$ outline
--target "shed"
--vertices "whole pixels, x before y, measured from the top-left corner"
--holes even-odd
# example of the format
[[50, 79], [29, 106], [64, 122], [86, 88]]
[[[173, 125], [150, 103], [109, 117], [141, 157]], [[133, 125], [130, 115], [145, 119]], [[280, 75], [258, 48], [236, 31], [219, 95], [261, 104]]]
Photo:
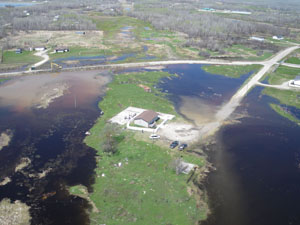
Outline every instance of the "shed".
[[67, 48], [62, 47], [55, 49], [55, 52], [58, 53], [62, 53], [69, 52], [69, 49]]
[[16, 49], [15, 53], [17, 54], [21, 54], [23, 50], [21, 48], [17, 48], [19, 49]]
[[84, 35], [87, 33], [84, 31], [76, 31], [75, 33], [77, 34]]
[[34, 50], [37, 51], [43, 51], [47, 49], [46, 47], [35, 47]]
[[262, 42], [266, 39], [260, 37], [256, 37], [254, 36], [249, 39]]
[[300, 86], [300, 76], [297, 76], [294, 80], [294, 85]]
[[272, 38], [275, 40], [284, 40], [284, 37], [282, 36], [273, 36]]
[[154, 111], [150, 110], [146, 110], [138, 115], [134, 120], [134, 124], [145, 127], [152, 127], [156, 124], [155, 123], [159, 118], [159, 114]]

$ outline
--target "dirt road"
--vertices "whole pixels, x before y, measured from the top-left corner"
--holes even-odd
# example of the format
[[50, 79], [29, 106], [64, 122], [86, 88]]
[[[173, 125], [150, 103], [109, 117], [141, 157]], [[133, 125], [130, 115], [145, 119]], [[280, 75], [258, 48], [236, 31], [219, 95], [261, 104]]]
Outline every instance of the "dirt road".
[[35, 68], [40, 66], [47, 62], [49, 59], [49, 57], [47, 53], [48, 50], [43, 50], [45, 51], [39, 51], [33, 55], [41, 57], [44, 59], [32, 65], [33, 66], [30, 66]]

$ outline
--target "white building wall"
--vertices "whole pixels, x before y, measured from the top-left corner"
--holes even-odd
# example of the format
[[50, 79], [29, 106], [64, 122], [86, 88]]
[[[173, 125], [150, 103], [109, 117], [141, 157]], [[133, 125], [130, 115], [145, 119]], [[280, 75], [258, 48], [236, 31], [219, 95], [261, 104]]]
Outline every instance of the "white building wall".
[[294, 85], [296, 85], [300, 86], [300, 80], [295, 80], [294, 83]]
[[134, 120], [134, 124], [145, 127], [148, 127], [148, 123], [145, 121], [141, 119], [137, 119], [139, 120]]

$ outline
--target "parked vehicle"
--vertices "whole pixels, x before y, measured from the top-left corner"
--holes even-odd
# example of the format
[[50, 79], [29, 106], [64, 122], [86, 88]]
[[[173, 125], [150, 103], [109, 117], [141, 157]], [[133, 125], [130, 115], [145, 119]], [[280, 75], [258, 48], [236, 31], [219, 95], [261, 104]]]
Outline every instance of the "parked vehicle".
[[156, 134], [152, 134], [148, 137], [151, 139], [159, 139], [160, 137], [160, 136]]
[[188, 145], [184, 143], [185, 144], [181, 144], [179, 147], [180, 152], [181, 151], [185, 149]]
[[179, 142], [178, 141], [174, 141], [170, 144], [170, 148], [173, 149], [179, 145]]

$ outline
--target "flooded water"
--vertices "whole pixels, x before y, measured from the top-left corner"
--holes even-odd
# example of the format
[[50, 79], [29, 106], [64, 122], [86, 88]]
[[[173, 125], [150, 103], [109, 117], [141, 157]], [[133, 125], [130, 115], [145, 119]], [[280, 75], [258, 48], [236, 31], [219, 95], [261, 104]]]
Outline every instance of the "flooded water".
[[[105, 86], [111, 78], [96, 71], [87, 71], [22, 77], [2, 84], [0, 90], [0, 132], [11, 129], [13, 133], [11, 144], [0, 151], [0, 178], [10, 177], [12, 182], [0, 187], [0, 200], [4, 198], [23, 201], [31, 207], [32, 224], [66, 224], [83, 225], [89, 223], [87, 211], [88, 203], [83, 199], [69, 195], [66, 187], [70, 185], [83, 184], [91, 191], [94, 180], [95, 152], [82, 143], [85, 131], [89, 129], [100, 114], [97, 103], [105, 92]], [[300, 225], [300, 150], [299, 143], [300, 127], [276, 114], [267, 104], [276, 100], [261, 95], [262, 87], [257, 87], [250, 92], [235, 113], [244, 115], [238, 124], [225, 126], [217, 134], [216, 143], [208, 147], [209, 159], [218, 169], [210, 174], [205, 184], [212, 213], [203, 225]], [[245, 75], [238, 79], [209, 74], [202, 70], [200, 65], [171, 65], [163, 70], [179, 75], [170, 79], [166, 78], [158, 85], [174, 103], [179, 113], [198, 124], [213, 120], [212, 116], [221, 105], [226, 103], [250, 74]], [[64, 95], [56, 99], [45, 109], [36, 109], [35, 107], [45, 92], [58, 88], [65, 83], [68, 88]], [[15, 173], [15, 168], [23, 158], [30, 158], [31, 164]], [[291, 109], [294, 115], [299, 118], [299, 110]]]
[[299, 140], [300, 130], [299, 126], [276, 114], [267, 104], [274, 101], [270, 98], [265, 96], [260, 98], [261, 88], [255, 88], [244, 101], [242, 106], [237, 110], [244, 110], [246, 107], [250, 117], [242, 119], [240, 124], [224, 127], [218, 135], [218, 142], [211, 156], [211, 160], [217, 165], [218, 170], [210, 175], [208, 180], [207, 187], [213, 212], [209, 218], [205, 225], [226, 224], [243, 224], [248, 225], [252, 224], [263, 225], [300, 224], [300, 170], [299, 163], [300, 149], [298, 144]]
[[163, 91], [170, 94], [169, 97], [174, 104], [178, 112], [185, 117], [194, 121], [198, 125], [214, 120], [214, 115], [221, 106], [227, 102], [249, 76], [250, 74], [246, 74], [237, 79], [212, 74], [208, 73], [201, 69], [202, 65], [171, 65], [166, 68], [165, 71], [179, 75], [177, 77], [170, 79], [167, 78], [162, 80], [162, 82], [159, 86]]
[[[217, 169], [209, 175], [205, 185], [208, 194], [211, 213], [207, 220], [201, 224], [206, 225], [282, 225], [287, 224], [300, 225], [300, 149], [299, 145], [300, 127], [280, 116], [270, 108], [268, 104], [277, 101], [269, 97], [261, 95], [262, 87], [257, 87], [245, 98], [240, 107], [236, 110], [235, 114], [243, 114], [244, 116], [238, 124], [224, 126], [216, 135], [216, 143], [208, 146], [209, 159]], [[230, 96], [235, 92], [240, 80], [232, 80], [213, 76], [209, 77], [199, 68], [188, 66], [184, 67], [176, 66], [167, 70], [175, 70], [180, 76], [162, 84], [163, 89], [171, 94], [170, 98], [177, 105], [177, 109], [188, 118], [200, 123], [212, 113], [221, 104], [229, 100]], [[289, 107], [288, 108], [298, 119], [300, 115], [299, 110]], [[213, 93], [222, 94], [216, 97]]]
[[[0, 171], [1, 179], [9, 176], [12, 182], [0, 187], [0, 199], [7, 198], [24, 202], [31, 207], [32, 224], [74, 224], [83, 225], [89, 223], [87, 211], [89, 206], [86, 200], [68, 194], [67, 185], [83, 184], [88, 187], [89, 191], [92, 191], [91, 186], [94, 182], [95, 154], [94, 150], [86, 146], [83, 142], [85, 131], [89, 130], [100, 113], [97, 104], [101, 95], [105, 93], [105, 85], [112, 79], [107, 75], [94, 71], [86, 72], [61, 73], [56, 76], [49, 74], [34, 76], [28, 76], [14, 79], [3, 84], [0, 89], [0, 132], [9, 129], [13, 131], [13, 137], [9, 146], [3, 148], [0, 152]], [[56, 99], [45, 109], [36, 109], [35, 106], [42, 93], [57, 87], [63, 83], [68, 84], [68, 89], [64, 95]], [[31, 162], [27, 167], [15, 173], [15, 168], [20, 162], [22, 158], [28, 158]]]

